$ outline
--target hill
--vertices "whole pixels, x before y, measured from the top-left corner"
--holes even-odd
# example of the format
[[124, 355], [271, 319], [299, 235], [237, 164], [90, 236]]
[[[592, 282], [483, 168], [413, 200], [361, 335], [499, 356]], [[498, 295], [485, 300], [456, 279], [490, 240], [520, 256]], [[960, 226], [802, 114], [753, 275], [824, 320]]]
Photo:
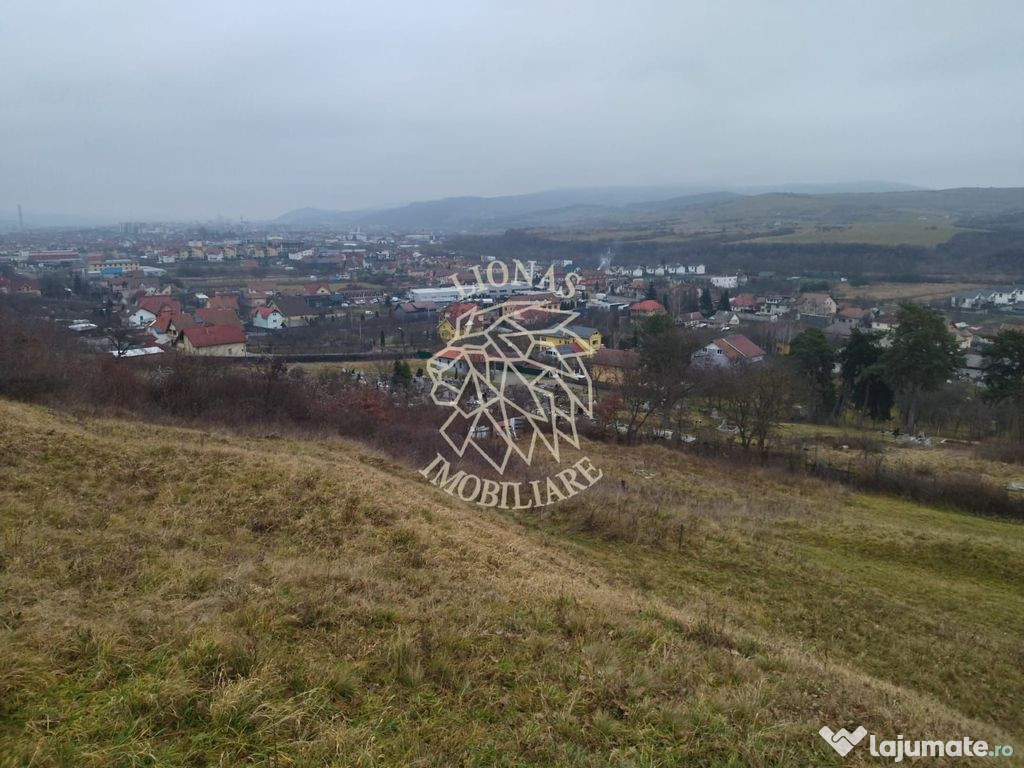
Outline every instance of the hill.
[[978, 738], [1019, 747], [1023, 733], [1024, 538], [1021, 525], [946, 512], [753, 469], [713, 465], [656, 447], [588, 446], [607, 476], [599, 486], [545, 515], [510, 516], [463, 506], [404, 467], [342, 440], [301, 440], [275, 434], [243, 435], [72, 415], [0, 401], [0, 766], [235, 765], [859, 765], [871, 760], [861, 746], [843, 761], [816, 733], [825, 724], [917, 738]]
[[[764, 192], [758, 194], [697, 188], [606, 188], [554, 191], [503, 197], [460, 197], [413, 203], [402, 207], [369, 212], [345, 212], [303, 208], [276, 219], [278, 223], [295, 226], [359, 226], [371, 229], [501, 232], [510, 228], [666, 228], [682, 233], [780, 230], [779, 234], [789, 234], [795, 229], [847, 226], [861, 224], [907, 224], [911, 227], [941, 226], [947, 240], [956, 221], [973, 217], [1000, 216], [1024, 210], [1024, 189], [962, 189], [932, 190], [894, 189], [879, 182], [877, 186], [888, 191]], [[795, 189], [812, 189], [816, 187], [796, 185]], [[821, 239], [829, 241], [827, 232]]]

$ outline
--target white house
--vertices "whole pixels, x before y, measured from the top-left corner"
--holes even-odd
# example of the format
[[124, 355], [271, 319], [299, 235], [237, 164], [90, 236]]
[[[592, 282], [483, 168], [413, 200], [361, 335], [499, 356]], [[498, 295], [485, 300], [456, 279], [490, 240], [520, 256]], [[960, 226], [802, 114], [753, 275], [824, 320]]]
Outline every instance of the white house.
[[993, 304], [999, 306], [1010, 305], [1024, 300], [1024, 286], [1004, 286], [992, 289], [987, 298]]
[[148, 326], [156, 319], [157, 315], [153, 312], [147, 309], [139, 307], [128, 316], [127, 321], [128, 325], [132, 327], [141, 327]]
[[284, 323], [284, 317], [281, 312], [274, 308], [264, 306], [254, 309], [252, 315], [252, 322], [254, 327], [272, 330], [280, 329]]
[[710, 325], [724, 328], [737, 326], [741, 323], [737, 314], [733, 312], [719, 310], [707, 320]]
[[695, 360], [722, 366], [738, 363], [754, 363], [763, 361], [766, 354], [761, 348], [745, 336], [736, 334], [715, 339], [693, 355]]
[[719, 288], [736, 288], [739, 284], [739, 278], [735, 274], [730, 276], [712, 276], [709, 278], [712, 286]]

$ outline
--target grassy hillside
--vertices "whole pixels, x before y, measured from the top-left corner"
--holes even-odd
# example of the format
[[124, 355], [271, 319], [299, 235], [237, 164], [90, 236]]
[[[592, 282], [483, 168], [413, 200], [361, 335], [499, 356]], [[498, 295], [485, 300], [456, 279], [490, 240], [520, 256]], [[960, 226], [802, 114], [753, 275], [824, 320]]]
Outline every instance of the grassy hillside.
[[506, 516], [461, 506], [404, 468], [342, 441], [297, 441], [273, 435], [252, 437], [70, 416], [0, 400], [0, 765], [644, 765], [859, 765], [871, 760], [863, 747], [841, 760], [816, 733], [825, 724], [924, 738], [965, 734], [1024, 749], [1024, 538], [1021, 525], [941, 512], [751, 470], [729, 470], [652, 447], [623, 451], [592, 445], [592, 458], [608, 475], [599, 487], [547, 515]]
[[790, 234], [757, 238], [751, 242], [798, 243], [864, 243], [882, 245], [908, 244], [931, 247], [947, 241], [957, 233], [968, 230], [959, 228], [937, 218], [908, 218], [885, 221], [865, 222], [842, 226], [804, 228]]

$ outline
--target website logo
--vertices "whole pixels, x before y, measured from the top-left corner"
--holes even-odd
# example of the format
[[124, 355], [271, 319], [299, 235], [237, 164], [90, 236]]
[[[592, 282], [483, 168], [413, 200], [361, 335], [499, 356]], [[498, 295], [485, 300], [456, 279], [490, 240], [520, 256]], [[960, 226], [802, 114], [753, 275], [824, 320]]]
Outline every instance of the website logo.
[[[600, 347], [600, 334], [594, 329], [574, 325], [579, 313], [560, 309], [561, 300], [575, 294], [574, 282], [566, 279], [567, 296], [552, 292], [538, 295], [533, 286], [532, 271], [516, 261], [515, 271], [526, 279], [513, 281], [507, 265], [496, 271], [494, 261], [469, 289], [456, 282], [465, 300], [449, 307], [442, 315], [442, 334], [449, 344], [433, 356], [428, 367], [432, 402], [450, 412], [440, 429], [450, 456], [440, 453], [419, 473], [446, 492], [482, 506], [521, 509], [544, 506], [571, 497], [595, 484], [604, 474], [585, 457], [541, 480], [516, 481], [514, 469], [531, 466], [541, 456], [563, 464], [570, 449], [580, 450], [577, 418], [593, 416], [594, 392], [586, 361]], [[483, 477], [453, 466], [468, 457], [482, 461], [494, 477]], [[548, 271], [553, 288], [554, 270]], [[503, 298], [495, 303], [494, 293]]]
[[861, 726], [851, 733], [845, 729], [834, 732], [827, 726], [820, 728], [819, 733], [837, 753], [844, 757], [869, 734], [868, 749], [871, 756], [892, 758], [892, 762], [901, 763], [905, 758], [934, 757], [1006, 757], [1014, 755], [1014, 751], [1012, 745], [990, 745], [986, 740], [976, 740], [966, 736], [953, 739], [917, 740], [905, 739], [901, 733], [894, 739], [880, 740]]
[[867, 733], [866, 729], [862, 727], [858, 727], [855, 731], [851, 733], [845, 729], [841, 729], [837, 732], [833, 732], [828, 726], [823, 726], [818, 733], [834, 748], [836, 752], [845, 757], [864, 737]]

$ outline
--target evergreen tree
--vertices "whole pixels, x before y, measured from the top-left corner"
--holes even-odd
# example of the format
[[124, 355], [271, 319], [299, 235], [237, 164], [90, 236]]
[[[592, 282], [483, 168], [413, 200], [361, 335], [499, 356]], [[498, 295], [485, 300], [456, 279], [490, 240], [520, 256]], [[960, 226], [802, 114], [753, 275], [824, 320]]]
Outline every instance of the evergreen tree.
[[847, 400], [858, 410], [876, 420], [889, 420], [895, 394], [882, 374], [880, 363], [884, 350], [880, 342], [880, 334], [862, 331], [854, 328], [845, 346], [837, 355], [840, 366], [841, 387], [840, 392], [840, 408]]
[[806, 328], [791, 341], [789, 355], [795, 362], [802, 379], [808, 383], [811, 404], [812, 416], [817, 419], [831, 412], [835, 399], [835, 392], [832, 377], [832, 371], [834, 363], [834, 354], [823, 332], [817, 328]]
[[[984, 398], [993, 402], [1008, 402], [1017, 406], [1018, 414], [1024, 413], [1024, 332], [1015, 330], [1004, 330], [993, 337], [991, 344], [983, 353], [986, 363], [984, 370], [984, 380], [986, 387]], [[1024, 437], [1024, 418], [1019, 418], [1018, 427]]]
[[701, 293], [699, 303], [700, 311], [706, 316], [714, 315], [714, 305], [709, 287], [705, 287]]
[[916, 426], [917, 411], [921, 393], [938, 389], [951, 375], [962, 359], [956, 340], [947, 328], [944, 316], [937, 310], [906, 303], [901, 305], [896, 314], [898, 325], [893, 334], [891, 346], [884, 352], [880, 361], [881, 370], [900, 399], [900, 416], [906, 431], [913, 432]]
[[727, 312], [731, 310], [730, 297], [728, 290], [723, 290], [720, 296], [718, 304], [718, 310]]

